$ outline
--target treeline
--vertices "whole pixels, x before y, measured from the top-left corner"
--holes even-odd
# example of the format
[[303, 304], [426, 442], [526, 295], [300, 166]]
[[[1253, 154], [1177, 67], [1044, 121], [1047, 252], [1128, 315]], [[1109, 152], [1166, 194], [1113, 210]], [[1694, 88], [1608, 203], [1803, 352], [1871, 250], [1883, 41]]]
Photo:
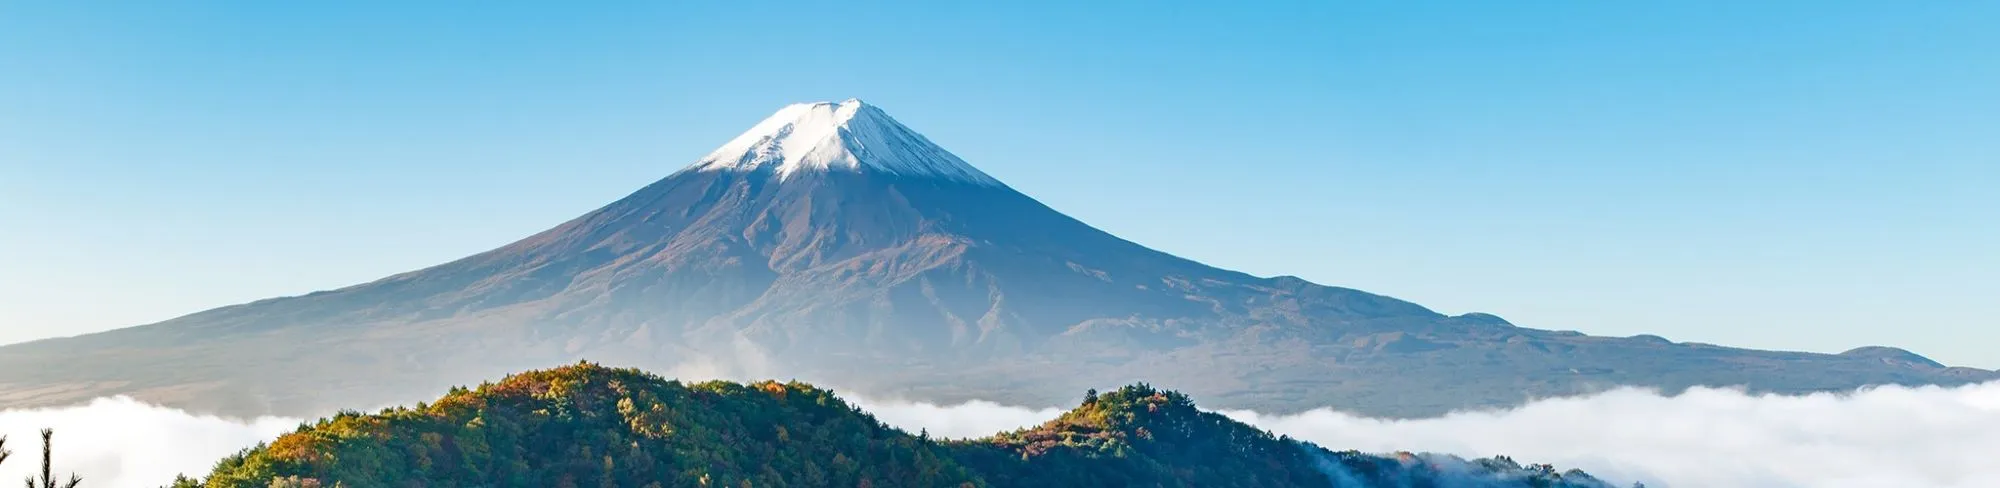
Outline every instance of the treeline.
[[1609, 486], [1579, 471], [1559, 472], [1545, 464], [1523, 467], [1503, 458], [1469, 462], [1446, 456], [1402, 454], [1388, 457], [1333, 451], [1266, 432], [1201, 409], [1184, 395], [1140, 384], [1099, 395], [1090, 392], [1079, 407], [1041, 425], [973, 440], [938, 440], [893, 429], [828, 391], [798, 382], [741, 384], [719, 381], [685, 384], [638, 371], [585, 364], [518, 374], [472, 389], [456, 388], [436, 402], [369, 413], [343, 412], [222, 460], [205, 479], [180, 478], [173, 488], [354, 487], [852, 487], [1153, 486], [1164, 487], [1489, 486], [1605, 488]]

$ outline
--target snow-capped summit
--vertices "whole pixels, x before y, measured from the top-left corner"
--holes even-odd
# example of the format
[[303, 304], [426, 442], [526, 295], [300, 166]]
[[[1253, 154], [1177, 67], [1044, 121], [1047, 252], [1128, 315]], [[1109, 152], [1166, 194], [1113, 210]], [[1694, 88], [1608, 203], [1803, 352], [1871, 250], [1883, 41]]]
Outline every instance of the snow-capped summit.
[[[1447, 316], [1407, 301], [1290, 277], [1261, 278], [1173, 256], [1093, 227], [992, 179], [870, 106], [850, 101], [789, 106], [696, 164], [645, 185], [629, 195], [531, 236], [465, 258], [344, 288], [220, 308], [150, 325], [69, 338], [0, 346], [0, 409], [63, 405], [114, 395], [237, 416], [318, 414], [347, 406], [395, 404], [457, 384], [581, 358], [665, 371], [703, 363], [712, 375], [766, 377], [794, 370], [831, 382], [913, 394], [912, 400], [961, 401], [971, 393], [1024, 404], [1052, 404], [1076, 390], [1144, 378], [1173, 378], [1227, 401], [1224, 408], [1303, 410], [1331, 404], [1376, 417], [1434, 416], [1462, 409], [1508, 407], [1526, 397], [1566, 395], [1614, 384], [1677, 390], [1696, 385], [1756, 385], [1754, 391], [1842, 391], [1877, 384], [1962, 384], [2000, 380], [2000, 372], [1945, 366], [1897, 348], [1864, 348], [1837, 355], [1758, 351], [1637, 338], [1609, 338], [1518, 327], [1490, 315]], [[212, 367], [220, 356], [244, 367]]]
[[818, 171], [879, 171], [902, 176], [929, 177], [987, 186], [1004, 185], [895, 120], [880, 109], [855, 98], [839, 102], [799, 103], [785, 107], [690, 166], [693, 171], [773, 171], [781, 181], [796, 173]]

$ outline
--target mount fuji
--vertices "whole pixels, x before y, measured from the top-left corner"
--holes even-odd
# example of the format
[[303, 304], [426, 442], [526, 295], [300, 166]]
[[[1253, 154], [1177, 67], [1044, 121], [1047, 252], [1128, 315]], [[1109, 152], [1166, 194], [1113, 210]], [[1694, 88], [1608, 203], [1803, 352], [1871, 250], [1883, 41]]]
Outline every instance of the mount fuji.
[[1189, 392], [1213, 407], [1287, 411], [1326, 406], [1377, 416], [1410, 417], [1633, 384], [1675, 390], [1697, 385], [1744, 386], [1756, 391], [1797, 392], [1845, 389], [1874, 384], [1956, 384], [2000, 378], [1994, 371], [1947, 367], [1901, 349], [1868, 346], [1840, 354], [1760, 351], [1639, 337], [1615, 338], [1519, 327], [1486, 313], [1449, 316], [1398, 299], [1286, 277], [1257, 277], [1180, 258], [1107, 234], [1017, 192], [865, 102], [849, 101], [789, 105], [691, 165], [600, 209], [491, 251], [345, 288], [218, 308], [150, 325], [0, 347], [0, 408], [64, 404], [117, 393], [185, 409], [233, 414], [323, 415], [335, 408], [408, 402], [450, 386], [583, 359], [694, 376], [797, 377], [873, 395], [946, 402], [977, 398], [1027, 405], [1068, 404], [1074, 391], [1144, 380]]

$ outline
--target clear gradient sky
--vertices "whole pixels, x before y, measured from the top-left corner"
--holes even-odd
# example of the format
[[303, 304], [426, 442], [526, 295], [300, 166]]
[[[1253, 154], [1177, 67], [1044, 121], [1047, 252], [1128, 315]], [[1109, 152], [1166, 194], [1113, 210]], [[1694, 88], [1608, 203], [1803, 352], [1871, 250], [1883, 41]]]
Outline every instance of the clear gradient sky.
[[1261, 275], [1286, 274], [1400, 297], [1449, 313], [1490, 311], [1523, 326], [1828, 353], [1866, 344], [1899, 345], [1953, 364], [2000, 368], [2000, 361], [2000, 136], [2000, 3], [1978, 2], [1306, 2], [1255, 6], [953, 2], [738, 6], [717, 2], [599, 3], [587, 8], [559, 2], [0, 2], [0, 343], [149, 323], [217, 306], [353, 284], [487, 250], [603, 205], [685, 165], [788, 102], [864, 98], [1015, 188], [1107, 231], [1178, 255]]

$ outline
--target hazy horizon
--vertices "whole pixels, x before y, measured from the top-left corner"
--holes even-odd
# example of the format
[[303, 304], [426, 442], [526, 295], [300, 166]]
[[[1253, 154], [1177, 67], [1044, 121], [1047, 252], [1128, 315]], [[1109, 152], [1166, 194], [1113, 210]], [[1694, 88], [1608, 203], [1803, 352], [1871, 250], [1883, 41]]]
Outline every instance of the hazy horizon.
[[1971, 5], [1842, 5], [1786, 2], [1750, 5], [1378, 6], [1299, 5], [1161, 10], [1045, 5], [1029, 9], [926, 5], [814, 7], [692, 5], [575, 9], [529, 6], [393, 5], [380, 10], [298, 5], [134, 5], [112, 10], [54, 3], [0, 5], [0, 233], [0, 344], [146, 324], [209, 308], [356, 284], [497, 247], [616, 199], [687, 164], [785, 103], [859, 97], [881, 106], [979, 168], [1055, 208], [1127, 239], [1215, 266], [1384, 293], [1449, 313], [1491, 312], [1523, 326], [1771, 349], [1836, 352], [1863, 345], [1901, 346], [1952, 365], [2000, 368], [1991, 319], [1974, 305], [2000, 293], [2000, 229], [2000, 146], [1988, 134], [2000, 109], [2000, 39], [1990, 28], [2000, 9]]
[[945, 3], [902, 0], [877, 3], [143, 3], [108, 5], [0, 1], [0, 444], [0, 477], [76, 472], [85, 487], [432, 486], [1257, 486], [1785, 488], [1986, 487], [2000, 480], [2000, 327], [1988, 309], [2000, 282], [2000, 3], [1677, 2], [1673, 3]]

